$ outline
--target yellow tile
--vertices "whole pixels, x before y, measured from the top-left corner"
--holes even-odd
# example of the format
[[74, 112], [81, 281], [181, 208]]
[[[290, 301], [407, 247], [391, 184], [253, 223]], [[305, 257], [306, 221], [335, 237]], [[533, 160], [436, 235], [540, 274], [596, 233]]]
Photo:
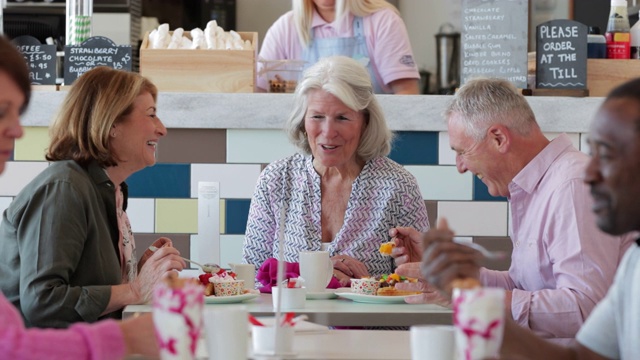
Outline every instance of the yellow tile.
[[41, 161], [46, 160], [44, 156], [47, 148], [49, 145], [49, 136], [47, 127], [24, 127], [24, 134], [22, 138], [15, 141], [14, 159], [18, 161]]
[[198, 210], [197, 199], [156, 199], [156, 221], [155, 232], [160, 233], [173, 233], [194, 234], [198, 233]]
[[219, 230], [220, 234], [225, 234], [226, 232], [226, 203], [224, 199], [220, 199], [220, 207], [219, 212], [220, 216], [220, 220], [219, 225], [220, 223]]

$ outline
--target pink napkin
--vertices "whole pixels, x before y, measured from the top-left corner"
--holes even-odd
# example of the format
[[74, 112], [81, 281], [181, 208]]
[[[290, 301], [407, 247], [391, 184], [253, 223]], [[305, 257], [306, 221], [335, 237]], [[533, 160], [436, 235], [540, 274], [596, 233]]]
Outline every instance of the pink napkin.
[[[257, 272], [256, 277], [257, 279], [263, 286], [259, 288], [261, 293], [272, 293], [271, 287], [277, 284], [277, 267], [278, 261], [274, 258], [269, 258], [261, 265]], [[296, 278], [300, 276], [299, 263], [285, 262], [285, 272], [284, 277], [285, 279]], [[334, 276], [326, 288], [336, 289], [341, 287], [340, 282]]]

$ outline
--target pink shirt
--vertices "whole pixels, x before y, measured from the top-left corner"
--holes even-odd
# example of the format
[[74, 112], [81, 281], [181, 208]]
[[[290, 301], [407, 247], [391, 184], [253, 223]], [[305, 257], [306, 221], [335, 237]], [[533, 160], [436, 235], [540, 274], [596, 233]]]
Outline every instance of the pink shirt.
[[[394, 80], [406, 78], [420, 79], [405, 25], [401, 18], [391, 9], [384, 9], [363, 18], [364, 32], [371, 62], [379, 84], [383, 84], [385, 92], [391, 92], [387, 85]], [[302, 50], [303, 48], [293, 22], [293, 12], [289, 11], [280, 17], [269, 29], [266, 34], [260, 49], [259, 58], [270, 60], [301, 59]], [[312, 22], [312, 33], [315, 38], [342, 37], [353, 37], [353, 15], [346, 16], [342, 19], [333, 23], [328, 23], [314, 11]], [[258, 88], [267, 89], [267, 79], [263, 76], [258, 76]], [[258, 72], [263, 67], [258, 63]]]
[[508, 272], [482, 269], [481, 278], [484, 285], [500, 287], [513, 291], [512, 314], [516, 322], [522, 326], [530, 328], [540, 336], [553, 339], [558, 343], [571, 343], [581, 325], [596, 305], [605, 295], [613, 280], [617, 266], [625, 251], [633, 242], [633, 237], [612, 237], [601, 232], [597, 227], [588, 186], [583, 181], [584, 173], [589, 157], [573, 147], [568, 137], [563, 134], [554, 140], [523, 169], [517, 175], [509, 185], [511, 218], [510, 230], [513, 247], [511, 266]]
[[76, 324], [67, 329], [26, 329], [20, 315], [10, 302], [0, 293], [0, 357], [8, 359], [46, 359], [50, 360], [85, 359], [119, 359], [124, 357], [125, 351], [123, 335], [116, 321], [106, 320], [91, 325], [83, 324]]

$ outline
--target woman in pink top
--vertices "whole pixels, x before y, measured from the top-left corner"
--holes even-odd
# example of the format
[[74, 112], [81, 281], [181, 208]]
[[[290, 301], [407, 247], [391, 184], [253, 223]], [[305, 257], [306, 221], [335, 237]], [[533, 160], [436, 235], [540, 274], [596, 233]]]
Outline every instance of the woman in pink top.
[[[26, 329], [19, 313], [0, 292], [0, 353], [3, 358], [15, 359], [116, 359], [131, 354], [139, 354], [157, 356], [158, 352], [151, 315], [144, 316], [121, 322], [106, 320], [92, 325], [84, 324], [77, 324], [65, 330]], [[14, 141], [24, 135], [19, 120], [20, 115], [27, 107], [31, 95], [29, 73], [22, 56], [6, 38], [0, 36], [0, 174], [4, 169], [6, 161], [10, 159], [13, 151]]]

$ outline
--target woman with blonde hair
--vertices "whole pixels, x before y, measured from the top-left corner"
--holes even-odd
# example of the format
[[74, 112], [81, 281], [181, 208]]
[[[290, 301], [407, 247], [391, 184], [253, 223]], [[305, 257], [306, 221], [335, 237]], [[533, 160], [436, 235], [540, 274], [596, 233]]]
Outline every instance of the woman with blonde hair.
[[[26, 329], [19, 313], [0, 292], [0, 357], [14, 360], [45, 359], [61, 360], [66, 359], [115, 359], [122, 358], [126, 355], [139, 354], [150, 356], [158, 356], [158, 349], [155, 337], [153, 324], [150, 314], [120, 322], [107, 320], [94, 324], [76, 324], [68, 329]], [[20, 123], [20, 117], [29, 104], [31, 92], [28, 69], [21, 53], [5, 38], [0, 35], [0, 150], [0, 174], [4, 169], [5, 163], [13, 150], [14, 142], [24, 134]], [[37, 261], [37, 259], [25, 259], [25, 261]]]
[[27, 326], [48, 327], [65, 327], [76, 322], [92, 322], [105, 317], [119, 318], [124, 305], [142, 303], [149, 300], [154, 285], [166, 274], [173, 270], [182, 270], [184, 263], [169, 239], [160, 238], [153, 244], [160, 249], [154, 253], [147, 250], [138, 263], [133, 235], [126, 213], [127, 188], [125, 179], [136, 171], [155, 164], [155, 152], [159, 139], [166, 134], [166, 129], [156, 114], [156, 86], [139, 74], [99, 67], [82, 75], [71, 88], [50, 130], [51, 140], [46, 156], [52, 163], [18, 194], [4, 213], [0, 229], [0, 289], [11, 303], [21, 311]]
[[[293, 59], [306, 61], [306, 67], [311, 66], [323, 57], [338, 55], [348, 56], [357, 60], [367, 68], [376, 93], [419, 94], [419, 73], [414, 60], [411, 46], [405, 25], [396, 8], [384, 0], [292, 0], [292, 10], [281, 16], [268, 30], [261, 47], [259, 58], [266, 60], [282, 60]], [[267, 80], [261, 77], [258, 81], [258, 88], [267, 89]], [[259, 71], [264, 65], [259, 62]]]

